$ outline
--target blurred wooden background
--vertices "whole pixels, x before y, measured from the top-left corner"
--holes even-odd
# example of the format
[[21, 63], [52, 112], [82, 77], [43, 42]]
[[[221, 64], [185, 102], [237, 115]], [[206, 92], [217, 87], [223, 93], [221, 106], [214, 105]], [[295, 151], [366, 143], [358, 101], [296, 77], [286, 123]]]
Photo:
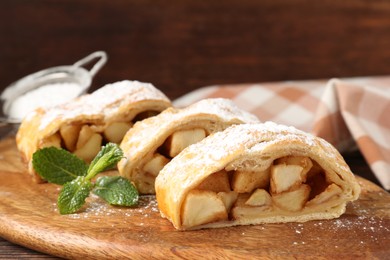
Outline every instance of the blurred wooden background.
[[134, 79], [152, 83], [173, 99], [189, 91], [206, 85], [302, 79], [359, 76], [390, 74], [390, 2], [385, 0], [372, 1], [368, 0], [322, 1], [296, 0], [231, 0], [219, 1], [109, 0], [1, 0], [0, 5], [0, 85], [1, 89], [23, 76], [52, 66], [69, 65], [95, 50], [105, 50], [109, 56], [108, 62], [94, 79], [92, 89], [123, 79]]

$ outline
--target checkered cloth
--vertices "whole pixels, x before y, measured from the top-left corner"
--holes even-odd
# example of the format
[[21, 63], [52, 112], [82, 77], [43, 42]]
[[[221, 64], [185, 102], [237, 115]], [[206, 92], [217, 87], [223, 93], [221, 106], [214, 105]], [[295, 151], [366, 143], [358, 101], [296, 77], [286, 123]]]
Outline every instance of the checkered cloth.
[[261, 121], [273, 121], [281, 124], [290, 125], [307, 132], [310, 132], [325, 139], [334, 145], [341, 153], [358, 148], [366, 159], [374, 173], [385, 189], [390, 189], [390, 76], [388, 77], [368, 77], [322, 80], [277, 82], [273, 83], [226, 85], [204, 87], [189, 93], [174, 101], [175, 106], [182, 107], [204, 98], [221, 97], [232, 99], [238, 106], [257, 115]]

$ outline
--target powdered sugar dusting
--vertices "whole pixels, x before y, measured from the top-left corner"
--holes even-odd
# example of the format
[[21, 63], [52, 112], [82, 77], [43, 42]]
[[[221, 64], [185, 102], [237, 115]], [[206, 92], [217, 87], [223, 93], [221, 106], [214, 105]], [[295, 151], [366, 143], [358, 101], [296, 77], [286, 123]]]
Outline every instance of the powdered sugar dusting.
[[244, 121], [248, 123], [255, 122], [253, 123], [259, 122], [258, 118], [254, 115], [248, 112], [237, 107], [234, 102], [228, 99], [220, 98], [211, 98], [207, 99], [204, 99], [190, 106], [186, 109], [182, 109], [184, 113], [203, 113], [207, 112], [208, 113], [217, 115], [224, 120], [228, 121], [235, 117], [241, 118]]
[[331, 237], [336, 239], [331, 240], [327, 240], [327, 244], [335, 248], [344, 247], [339, 241], [354, 241], [353, 246], [356, 247], [365, 247], [369, 244], [378, 244], [383, 242], [383, 239], [390, 236], [390, 229], [388, 220], [369, 214], [364, 214], [362, 215], [345, 217], [345, 216], [336, 219], [321, 221], [314, 221], [303, 223], [290, 223], [288, 225], [295, 234], [295, 238], [291, 245], [297, 246], [306, 244], [309, 245], [313, 243], [316, 244], [325, 237]]
[[[159, 216], [159, 212], [155, 196], [141, 196], [139, 199], [138, 205], [134, 207], [122, 207], [112, 206], [107, 203], [95, 195], [91, 195], [87, 200], [84, 210], [74, 214], [64, 215], [67, 217], [73, 219], [84, 219], [93, 222], [98, 222], [107, 223], [107, 217], [116, 217], [121, 219], [120, 225], [133, 222], [134, 218], [141, 221], [135, 224], [142, 226], [147, 223], [152, 214], [156, 217]], [[116, 223], [112, 223], [110, 227], [115, 227]]]
[[41, 120], [40, 129], [43, 129], [54, 120], [58, 118], [69, 119], [82, 115], [90, 117], [99, 116], [109, 117], [118, 112], [122, 105], [144, 100], [164, 100], [168, 102], [170, 101], [164, 94], [149, 83], [142, 83], [138, 81], [130, 81], [127, 80], [114, 83], [108, 84], [88, 95], [84, 95], [68, 103], [53, 107], [44, 111], [45, 113]]

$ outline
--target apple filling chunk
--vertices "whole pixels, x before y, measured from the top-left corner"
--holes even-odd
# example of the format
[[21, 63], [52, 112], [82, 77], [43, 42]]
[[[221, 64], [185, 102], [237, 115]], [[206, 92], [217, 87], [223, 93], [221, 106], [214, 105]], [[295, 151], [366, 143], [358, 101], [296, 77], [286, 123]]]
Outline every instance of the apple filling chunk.
[[271, 196], [266, 190], [262, 189], [256, 189], [251, 195], [245, 203], [246, 205], [251, 206], [267, 206], [272, 204], [272, 200]]
[[289, 165], [282, 163], [284, 164], [279, 164], [271, 166], [271, 180], [270, 185], [272, 193], [280, 193], [288, 190], [298, 186], [303, 183], [306, 179], [306, 175], [304, 173], [303, 168], [299, 165]]
[[158, 153], [155, 153], [152, 158], [152, 159], [147, 162], [144, 166], [144, 168], [143, 168], [145, 172], [150, 174], [156, 177], [164, 166], [169, 162], [169, 159], [162, 155]]
[[266, 190], [262, 189], [256, 189], [252, 194], [248, 193], [239, 193], [237, 199], [231, 210], [230, 215], [232, 219], [237, 220], [242, 220], [255, 218], [263, 214], [272, 210], [272, 202], [270, 194]]
[[60, 130], [60, 134], [62, 138], [66, 149], [70, 151], [74, 151], [76, 147], [76, 144], [78, 140], [80, 131], [81, 131], [81, 125], [77, 124], [69, 124], [61, 126]]
[[79, 148], [74, 151], [74, 154], [80, 158], [87, 162], [91, 162], [96, 155], [97, 155], [101, 148], [102, 144], [102, 137], [101, 135], [97, 133], [93, 133], [87, 141]]
[[[151, 194], [155, 193], [154, 187], [155, 179], [163, 168], [169, 163], [171, 159], [175, 157], [183, 150], [190, 145], [200, 141], [206, 137], [206, 131], [202, 128], [196, 128], [192, 129], [178, 130], [166, 138], [166, 139], [156, 150], [152, 151], [145, 157], [143, 166], [141, 165], [138, 170], [139, 174], [137, 185], [138, 190], [143, 194]], [[230, 184], [227, 172], [222, 170], [220, 173], [216, 173], [206, 179], [198, 188], [200, 190], [211, 190], [217, 192], [230, 191]]]
[[275, 159], [275, 164], [279, 164], [296, 165], [300, 166], [304, 169], [302, 169], [302, 174], [305, 175], [311, 170], [313, 166], [313, 162], [310, 159], [310, 158], [303, 156], [288, 156], [280, 158], [276, 160]]
[[96, 156], [105, 142], [109, 142], [120, 143], [126, 133], [132, 125], [131, 123], [123, 122], [113, 122], [104, 129], [101, 129], [101, 126], [91, 125], [87, 124], [73, 123], [62, 125], [58, 131], [53, 135], [44, 139], [40, 145], [40, 148], [52, 146], [63, 148], [73, 153], [88, 163]]
[[167, 163], [169, 163], [170, 159], [166, 157], [159, 153], [154, 153], [151, 158], [152, 159], [149, 159], [141, 169], [142, 175], [141, 173], [140, 177], [136, 183], [137, 183], [137, 187], [140, 192], [144, 194], [153, 194], [154, 190], [155, 180], [159, 173]]
[[116, 143], [120, 143], [123, 138], [129, 129], [131, 128], [132, 124], [127, 122], [113, 122], [104, 129], [104, 135], [106, 139], [110, 142]]
[[227, 211], [228, 213], [237, 199], [238, 195], [238, 193], [233, 191], [229, 191], [231, 192], [218, 192], [217, 194], [220, 199], [221, 199], [224, 204]]
[[309, 201], [306, 205], [309, 206], [317, 205], [327, 201], [331, 199], [336, 196], [340, 195], [342, 193], [342, 189], [340, 187], [333, 183], [334, 184], [331, 184], [322, 192]]
[[272, 195], [272, 199], [275, 205], [282, 209], [289, 211], [298, 211], [302, 209], [307, 201], [309, 197], [310, 193], [310, 186], [308, 185], [303, 184], [294, 190], [290, 191], [288, 191]]
[[71, 124], [61, 126], [61, 127], [57, 133], [62, 141], [62, 145], [56, 147], [62, 147], [73, 153], [80, 158], [89, 163], [96, 155], [100, 150], [103, 142], [103, 138], [101, 134], [94, 130], [92, 126], [89, 125]]
[[83, 147], [95, 133], [95, 131], [88, 125], [83, 125], [81, 128], [76, 144], [76, 149], [79, 149]]
[[230, 184], [228, 174], [226, 171], [221, 171], [214, 173], [209, 176], [199, 185], [198, 185], [197, 189], [204, 190], [208, 190], [218, 192], [229, 192], [230, 190]]
[[193, 190], [189, 193], [182, 208], [183, 216], [182, 220], [184, 226], [189, 227], [224, 220], [233, 220], [242, 221], [263, 216], [269, 216], [270, 212], [277, 212], [277, 214], [291, 214], [291, 212], [300, 212], [323, 203], [327, 203], [341, 194], [343, 190], [337, 185], [328, 183], [325, 173], [319, 164], [307, 157], [301, 156], [287, 156], [275, 160], [267, 169], [262, 171], [250, 170], [240, 170], [232, 171], [220, 170], [210, 175], [205, 179]]
[[172, 158], [176, 156], [183, 150], [190, 145], [198, 142], [202, 140], [206, 137], [206, 132], [204, 129], [198, 128], [194, 128], [196, 129], [186, 130], [182, 130], [174, 132], [171, 136], [167, 138], [164, 145], [168, 155]]
[[182, 209], [182, 220], [183, 226], [187, 227], [191, 227], [218, 221], [227, 220], [228, 216], [226, 208], [224, 203], [216, 193], [211, 191], [199, 190], [191, 190], [188, 194], [184, 202]]
[[[135, 122], [158, 114], [158, 111], [143, 111], [135, 116], [132, 121], [119, 121], [107, 122], [104, 124], [83, 123], [74, 121], [60, 126], [57, 132], [50, 136], [43, 139], [39, 144], [39, 148], [54, 146], [59, 148], [63, 148], [73, 153], [88, 163], [97, 155], [101, 148], [101, 146], [109, 142], [120, 144], [125, 135]], [[148, 167], [151, 174], [156, 175], [156, 162], [151, 162], [153, 163]], [[162, 167], [158, 166], [160, 171]], [[151, 168], [155, 168], [154, 170], [150, 170]]]
[[270, 172], [268, 168], [267, 170], [263, 171], [244, 171], [238, 170], [233, 173], [232, 180], [232, 189], [237, 192], [242, 193], [252, 192], [254, 189], [259, 188], [264, 188], [268, 186], [269, 185], [270, 177]]
[[56, 147], [61, 147], [61, 138], [59, 134], [57, 133], [55, 134], [50, 136], [41, 141], [40, 145], [38, 146], [41, 148], [53, 146]]

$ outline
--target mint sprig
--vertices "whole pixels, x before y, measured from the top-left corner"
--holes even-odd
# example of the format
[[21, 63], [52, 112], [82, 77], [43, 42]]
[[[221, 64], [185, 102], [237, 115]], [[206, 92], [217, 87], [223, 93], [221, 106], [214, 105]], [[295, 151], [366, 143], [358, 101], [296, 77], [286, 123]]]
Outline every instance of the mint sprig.
[[137, 189], [130, 182], [123, 178], [119, 176], [102, 176], [97, 179], [95, 187], [93, 191], [95, 194], [102, 198], [110, 204], [112, 205], [127, 206], [133, 206], [137, 204], [139, 195]]
[[32, 162], [34, 169], [41, 177], [49, 182], [57, 184], [62, 185], [80, 176], [84, 176], [88, 169], [88, 165], [82, 160], [73, 154], [63, 149], [55, 147], [47, 147], [39, 150], [34, 153], [32, 157]]
[[88, 169], [87, 174], [87, 179], [91, 179], [95, 176], [100, 172], [113, 168], [116, 166], [117, 162], [123, 158], [123, 152], [119, 147], [117, 144], [112, 143], [108, 143], [107, 145], [102, 147], [102, 148], [96, 156], [92, 161]]
[[60, 148], [51, 147], [40, 149], [33, 154], [33, 165], [34, 169], [41, 177], [49, 182], [64, 185], [60, 192], [57, 202], [60, 214], [69, 214], [77, 212], [84, 204], [91, 191], [112, 205], [127, 206], [133, 206], [137, 204], [138, 200], [138, 192], [132, 183], [126, 179], [120, 176], [100, 177], [94, 184], [91, 180], [99, 173], [115, 167], [118, 161], [123, 158], [123, 153], [117, 144], [109, 143], [103, 147], [93, 160], [89, 166], [81, 159], [67, 151]]
[[93, 184], [83, 176], [80, 176], [70, 182], [66, 183], [63, 187], [59, 195], [57, 202], [60, 214], [70, 214], [75, 212], [81, 208], [85, 203], [86, 198], [88, 197], [93, 186]]

